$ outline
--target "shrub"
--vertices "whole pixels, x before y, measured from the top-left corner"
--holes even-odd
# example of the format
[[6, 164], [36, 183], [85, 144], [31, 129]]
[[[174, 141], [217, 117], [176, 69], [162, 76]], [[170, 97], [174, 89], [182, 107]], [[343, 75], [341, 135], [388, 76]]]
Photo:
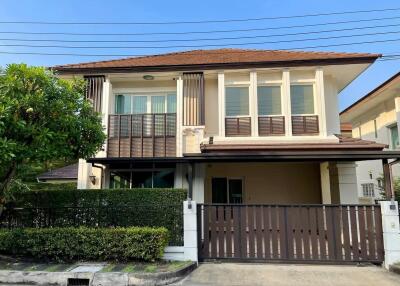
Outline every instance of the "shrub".
[[170, 240], [169, 245], [183, 245], [183, 210], [182, 203], [186, 196], [186, 191], [181, 189], [118, 189], [84, 190], [69, 189], [65, 190], [55, 189], [51, 190], [45, 190], [25, 192], [17, 195], [15, 199], [14, 206], [27, 209], [23, 210], [9, 210], [8, 215], [14, 219], [9, 220], [4, 217], [4, 221], [17, 221], [19, 227], [63, 227], [76, 226], [99, 227], [117, 226], [124, 227], [137, 226], [164, 227], [169, 230]]
[[86, 260], [97, 261], [117, 260], [121, 261], [136, 260], [153, 261], [161, 258], [167, 244], [168, 236], [168, 231], [164, 228], [135, 227], [123, 228], [91, 228], [83, 227], [75, 228], [70, 227], [66, 228], [22, 228], [8, 230], [4, 229], [0, 229], [0, 253], [11, 255], [18, 255], [45, 260], [66, 261]]

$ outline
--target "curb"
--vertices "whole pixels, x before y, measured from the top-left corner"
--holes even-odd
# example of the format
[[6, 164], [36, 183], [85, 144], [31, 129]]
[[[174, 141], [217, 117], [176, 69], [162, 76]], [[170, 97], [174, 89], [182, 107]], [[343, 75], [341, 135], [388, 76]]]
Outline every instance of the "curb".
[[68, 278], [89, 279], [89, 285], [94, 286], [104, 286], [108, 285], [119, 286], [126, 286], [141, 285], [152, 286], [167, 285], [178, 281], [185, 277], [189, 273], [193, 271], [197, 267], [197, 263], [193, 263], [189, 265], [173, 271], [151, 274], [153, 273], [139, 273], [107, 272], [55, 272], [33, 271], [14, 271], [0, 270], [0, 283], [9, 284], [24, 284], [47, 285], [67, 286]]
[[400, 274], [400, 265], [390, 265], [389, 267], [389, 271], [397, 274]]

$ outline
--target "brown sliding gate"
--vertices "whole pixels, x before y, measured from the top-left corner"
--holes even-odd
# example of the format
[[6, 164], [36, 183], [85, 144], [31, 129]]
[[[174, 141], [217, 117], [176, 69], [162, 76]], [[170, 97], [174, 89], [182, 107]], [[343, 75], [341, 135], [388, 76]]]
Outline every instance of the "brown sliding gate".
[[340, 263], [347, 262], [364, 262], [381, 263], [383, 259], [383, 242], [380, 206], [376, 205], [221, 205], [214, 205], [200, 204], [198, 208], [198, 224], [199, 260], [218, 259], [267, 261], [322, 262]]

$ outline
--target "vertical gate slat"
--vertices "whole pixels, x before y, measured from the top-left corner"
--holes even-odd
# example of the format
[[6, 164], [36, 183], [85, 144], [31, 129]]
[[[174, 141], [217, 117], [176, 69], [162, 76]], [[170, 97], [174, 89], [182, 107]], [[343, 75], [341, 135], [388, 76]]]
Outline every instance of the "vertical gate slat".
[[271, 207], [269, 206], [267, 207], [265, 207], [263, 211], [263, 215], [264, 225], [263, 223], [264, 231], [264, 237], [265, 259], [271, 259], [271, 249], [270, 245], [271, 239], [271, 234], [270, 229], [271, 231], [270, 222], [270, 213]]
[[299, 260], [303, 259], [302, 241], [301, 236], [301, 208], [299, 207], [295, 207], [294, 210], [295, 210], [294, 225], [293, 225], [295, 233], [294, 232], [295, 237], [296, 251], [296, 256], [297, 260]]
[[314, 207], [310, 207], [309, 210], [310, 228], [310, 232], [311, 248], [310, 255], [312, 260], [318, 260], [318, 246], [317, 227], [317, 219], [316, 208]]
[[224, 206], [218, 206], [217, 208], [216, 206], [217, 212], [217, 217], [218, 217], [217, 221], [218, 233], [217, 237], [218, 241], [218, 257], [221, 258], [225, 258], [224, 242], [225, 238], [224, 229]]
[[247, 213], [248, 223], [248, 227], [249, 243], [248, 241], [249, 247], [249, 256], [250, 258], [254, 258], [255, 256], [255, 245], [254, 226], [254, 206], [249, 206], [248, 209]]
[[351, 261], [351, 256], [350, 241], [350, 237], [349, 218], [349, 210], [347, 206], [343, 206], [342, 211], [343, 231], [343, 235], [344, 255], [344, 259], [347, 261]]
[[301, 209], [302, 229], [303, 244], [304, 250], [304, 259], [309, 260], [310, 258], [310, 241], [309, 214], [309, 207], [304, 207], [302, 208]]
[[240, 215], [241, 207], [237, 206], [234, 206], [233, 209], [233, 229], [234, 249], [234, 257], [236, 258], [240, 258], [241, 256], [241, 251], [240, 253], [241, 248], [240, 231], [241, 233], [240, 219]]
[[241, 258], [247, 258], [248, 256], [247, 245], [248, 247], [247, 230], [247, 206], [244, 205], [239, 207], [241, 208], [240, 215], [240, 226], [241, 224], [240, 233], [240, 238]]
[[322, 260], [326, 260], [327, 258], [326, 241], [325, 221], [324, 217], [325, 218], [324, 214], [325, 214], [323, 206], [316, 209], [316, 215], [318, 227], [318, 238], [320, 254], [320, 259]]
[[358, 261], [360, 256], [359, 255], [359, 245], [358, 230], [357, 211], [355, 206], [351, 206], [349, 207], [350, 211], [350, 217], [351, 237], [351, 242], [353, 257], [352, 261]]
[[343, 235], [342, 237], [341, 218], [342, 218], [341, 213], [341, 206], [336, 206], [331, 210], [333, 210], [334, 220], [333, 222], [334, 226], [335, 246], [335, 250], [336, 254], [335, 253], [336, 260], [342, 261], [343, 259], [343, 250], [342, 245], [343, 247], [342, 239]]
[[328, 206], [330, 207], [325, 207], [326, 226], [327, 234], [328, 253], [327, 257], [331, 260], [335, 260], [336, 259], [335, 254], [334, 230], [333, 229], [334, 226], [333, 221], [333, 214], [332, 207]]
[[375, 227], [376, 242], [377, 260], [382, 261], [383, 261], [384, 256], [383, 241], [382, 219], [381, 214], [381, 210], [380, 206], [374, 206]]
[[296, 217], [294, 212], [294, 208], [292, 207], [284, 207], [287, 209], [287, 213], [288, 221], [287, 220], [288, 229], [287, 233], [288, 239], [288, 258], [289, 260], [293, 260], [294, 258], [294, 234], [293, 230], [294, 226], [294, 221]]
[[262, 225], [262, 216], [263, 206], [256, 206], [256, 211], [255, 215], [256, 219], [256, 239], [257, 243], [256, 252], [256, 258], [261, 259], [263, 258], [263, 250], [262, 248], [263, 244]]
[[277, 224], [277, 209], [276, 207], [272, 207], [271, 210], [271, 220], [272, 238], [272, 257], [275, 258], [279, 258], [278, 253], [278, 240], [277, 233], [278, 229]]
[[232, 207], [230, 206], [226, 206], [225, 208], [225, 212], [226, 230], [226, 256], [228, 257], [232, 257]]
[[368, 242], [367, 240], [368, 246], [368, 256], [369, 260], [374, 260], [376, 256], [375, 253], [375, 237], [374, 232], [373, 219], [372, 206], [368, 206], [367, 208], [366, 206], [367, 225], [368, 233]]
[[204, 216], [203, 225], [204, 233], [203, 252], [202, 251], [203, 255], [204, 258], [208, 258], [210, 253], [210, 246], [209, 237], [210, 233], [209, 218], [209, 207], [207, 206], [203, 206], [203, 212]]
[[361, 207], [358, 207], [358, 213], [359, 229], [360, 237], [361, 253], [361, 257], [363, 261], [367, 260], [368, 258], [367, 254], [366, 235], [365, 214], [365, 210], [363, 206], [359, 206]]
[[284, 207], [280, 207], [278, 208], [279, 212], [279, 235], [280, 239], [279, 248], [280, 259], [286, 259], [287, 257], [287, 250], [288, 252], [287, 245], [287, 228], [286, 230], [287, 224], [287, 219], [286, 208]]
[[216, 258], [217, 256], [217, 240], [216, 223], [217, 219], [216, 208], [215, 206], [210, 206], [211, 215], [210, 226], [210, 232], [211, 250], [211, 258]]

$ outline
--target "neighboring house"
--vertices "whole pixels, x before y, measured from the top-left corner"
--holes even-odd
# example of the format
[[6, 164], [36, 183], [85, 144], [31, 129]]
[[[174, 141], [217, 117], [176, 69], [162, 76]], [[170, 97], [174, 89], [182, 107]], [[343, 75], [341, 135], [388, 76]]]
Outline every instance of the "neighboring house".
[[[385, 165], [385, 178], [389, 177], [387, 159], [400, 158], [400, 152], [383, 151], [384, 144], [341, 136], [337, 94], [356, 78], [381, 55], [374, 54], [227, 49], [215, 50], [199, 50], [105, 61], [57, 66], [53, 68], [62, 78], [81, 76], [87, 80], [87, 96], [93, 103], [94, 109], [103, 115], [103, 124], [108, 137], [103, 149], [95, 157], [79, 163], [78, 188], [145, 188], [175, 187], [188, 189], [188, 200], [201, 204], [198, 210], [199, 251], [196, 244], [184, 245], [190, 254], [186, 259], [226, 258], [234, 256], [243, 259], [272, 259], [269, 255], [281, 260], [382, 261], [382, 241], [368, 242], [373, 249], [360, 255], [356, 240], [364, 241], [381, 237], [379, 223], [380, 211], [375, 207], [336, 206], [359, 203], [355, 161], [377, 159]], [[349, 238], [349, 220], [352, 228], [352, 247], [345, 241], [344, 255], [338, 240]], [[320, 247], [312, 244], [313, 254], [309, 252], [308, 233], [321, 240]], [[189, 228], [184, 237], [196, 236], [194, 223], [189, 223]], [[385, 189], [390, 196], [390, 181], [385, 180]], [[365, 236], [365, 216], [368, 221], [368, 237]], [[262, 245], [260, 235], [265, 235], [266, 242]], [[293, 233], [298, 240], [294, 243]], [[274, 249], [269, 250], [270, 242]]]
[[[386, 150], [398, 150], [399, 146], [400, 106], [400, 73], [397, 73], [386, 81], [340, 113], [341, 122], [348, 122], [352, 124], [352, 137], [374, 141], [386, 145]], [[383, 182], [383, 171], [381, 161], [367, 161], [357, 162], [357, 181], [359, 196], [362, 201], [380, 199]], [[398, 177], [400, 174], [400, 169], [397, 165], [393, 165], [392, 169], [393, 177]]]
[[50, 170], [37, 176], [37, 178], [38, 182], [51, 183], [77, 183], [78, 177], [78, 172], [79, 164], [75, 163], [70, 165], [55, 169], [54, 170]]

